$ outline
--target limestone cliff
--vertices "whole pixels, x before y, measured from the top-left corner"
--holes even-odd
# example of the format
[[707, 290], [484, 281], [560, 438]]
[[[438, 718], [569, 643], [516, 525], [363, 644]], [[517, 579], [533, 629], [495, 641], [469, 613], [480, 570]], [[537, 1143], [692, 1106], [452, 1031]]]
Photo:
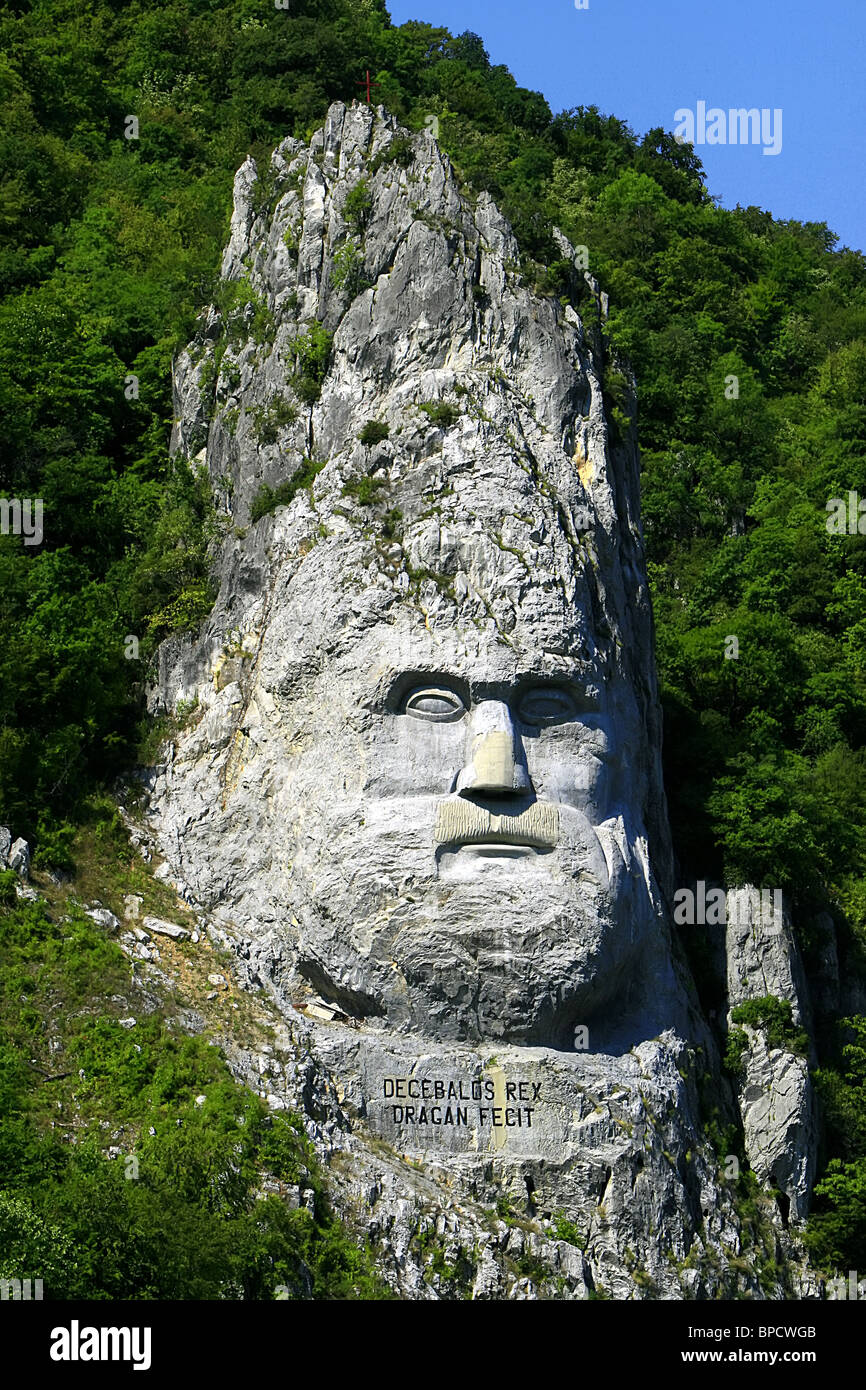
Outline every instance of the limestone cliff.
[[[235, 1067], [276, 1105], [299, 1107], [331, 1171], [337, 1200], [378, 1243], [384, 1272], [405, 1297], [630, 1297], [801, 1296], [814, 1291], [774, 1201], [746, 1230], [726, 1155], [713, 1149], [704, 1123], [713, 1112], [716, 1144], [742, 1101], [752, 1164], [766, 1184], [787, 1184], [792, 1221], [805, 1215], [814, 1140], [804, 1066], [753, 1051], [740, 1097], [726, 1081], [669, 923], [673, 873], [660, 766], [661, 735], [633, 440], [605, 411], [603, 327], [524, 284], [514, 235], [488, 194], [470, 201], [430, 133], [410, 135], [381, 109], [336, 104], [308, 147], [286, 139], [264, 169], [248, 160], [238, 172], [221, 297], [176, 365], [174, 453], [207, 469], [224, 529], [217, 563], [218, 601], [202, 633], [164, 644], [151, 708], [187, 715], [149, 784], [151, 829], [170, 875], [216, 939], [231, 945], [246, 983], [267, 989], [283, 1017], [276, 1053], [263, 1069], [228, 1045]], [[770, 1124], [756, 1096], [791, 1092], [786, 1121]]]

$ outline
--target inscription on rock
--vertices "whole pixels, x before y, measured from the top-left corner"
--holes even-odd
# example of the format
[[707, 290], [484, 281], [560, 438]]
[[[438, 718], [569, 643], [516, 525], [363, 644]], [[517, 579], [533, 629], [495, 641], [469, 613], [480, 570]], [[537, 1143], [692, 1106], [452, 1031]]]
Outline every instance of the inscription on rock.
[[[542, 1098], [542, 1082], [526, 1080], [509, 1081], [497, 1070], [492, 1076], [453, 1078], [434, 1075], [413, 1076], [387, 1075], [382, 1078], [374, 1114], [378, 1112], [388, 1130], [408, 1130], [414, 1141], [430, 1142], [432, 1129], [466, 1129], [482, 1136], [484, 1132], [514, 1130], [531, 1130]], [[498, 1133], [493, 1142], [500, 1148], [507, 1136]]]

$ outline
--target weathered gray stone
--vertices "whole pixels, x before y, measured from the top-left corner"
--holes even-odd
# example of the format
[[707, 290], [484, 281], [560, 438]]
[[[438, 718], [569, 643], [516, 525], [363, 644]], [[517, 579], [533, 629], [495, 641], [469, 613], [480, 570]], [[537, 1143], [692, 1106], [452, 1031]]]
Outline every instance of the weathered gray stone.
[[[810, 1195], [815, 1173], [818, 1133], [814, 1094], [806, 1058], [780, 1048], [769, 1049], [763, 1031], [744, 1025], [748, 1041], [738, 1093], [748, 1159], [759, 1180], [778, 1189], [789, 1199], [791, 1219], [803, 1221], [808, 1213]], [[793, 1023], [799, 1027], [811, 1022], [805, 978], [787, 906], [751, 885], [727, 893], [726, 944], [729, 1026], [735, 1026], [730, 1012], [742, 1003], [771, 996], [791, 1003]]]
[[[731, 1008], [748, 1000], [772, 995], [791, 1002], [794, 1023], [803, 1024], [807, 994], [804, 974], [787, 906], [781, 894], [774, 898], [769, 890], [760, 891], [751, 885], [727, 892], [726, 944], [728, 1004]], [[777, 910], [781, 899], [781, 911]]]
[[[578, 1297], [600, 1288], [618, 1297], [715, 1297], [732, 1282], [762, 1298], [757, 1272], [727, 1277], [729, 1251], [740, 1251], [737, 1208], [702, 1131], [697, 1082], [709, 1069], [732, 1116], [715, 1048], [670, 935], [672, 859], [660, 765], [660, 723], [633, 440], [615, 438], [603, 411], [601, 333], [520, 282], [514, 234], [490, 197], [463, 198], [448, 160], [427, 133], [409, 137], [385, 111], [336, 103], [308, 147], [285, 140], [271, 160], [272, 205], [257, 212], [255, 163], [239, 169], [224, 276], [249, 279], [275, 318], [273, 342], [232, 342], [222, 354], [214, 400], [202, 396], [222, 325], [212, 310], [175, 368], [173, 450], [205, 461], [227, 528], [216, 566], [219, 598], [201, 632], [164, 643], [150, 708], [197, 710], [147, 778], [149, 830], [169, 879], [207, 920], [210, 938], [235, 952], [238, 980], [268, 990], [291, 1032], [279, 1069], [228, 1043], [232, 1069], [273, 1108], [298, 1108], [320, 1157], [347, 1156], [332, 1172], [336, 1196], [376, 1240], [386, 1278], [408, 1299], [451, 1296], [420, 1250], [418, 1231], [434, 1231], [449, 1267], [467, 1267], [466, 1290], [480, 1298]], [[334, 336], [318, 402], [280, 413], [272, 444], [256, 428], [262, 412], [290, 397], [298, 359], [323, 327]], [[794, 1130], [792, 1105], [772, 1133], [755, 1109], [756, 1154], [777, 1181]], [[258, 490], [288, 480], [310, 457], [323, 466], [290, 503], [250, 524]], [[493, 1241], [490, 1212], [505, 1200], [530, 1223]], [[371, 202], [364, 227], [346, 219], [346, 198], [363, 177]], [[368, 450], [357, 438], [369, 420], [388, 424], [388, 438]], [[396, 134], [412, 139], [409, 167], [387, 159]], [[789, 1066], [770, 1108], [777, 1117], [792, 1074]], [[582, 1251], [554, 1233], [574, 1230]], [[783, 1174], [799, 1194], [802, 1172]]]
[[23, 880], [26, 880], [29, 876], [31, 857], [30, 847], [27, 841], [20, 837], [14, 841], [8, 852], [7, 861], [7, 866]]
[[111, 931], [116, 930], [120, 925], [119, 920], [110, 910], [102, 908], [85, 909], [85, 914], [100, 925]]
[[8, 858], [12, 843], [12, 835], [8, 828], [4, 826], [0, 826], [0, 869], [6, 869]]
[[144, 916], [143, 925], [146, 932], [166, 936], [178, 941], [183, 941], [189, 939], [190, 934], [188, 930], [176, 924], [151, 916]]
[[137, 920], [143, 901], [142, 895], [134, 894], [126, 894], [123, 899], [124, 903], [124, 915], [126, 920]]
[[[216, 916], [276, 937], [293, 958], [292, 975], [345, 1013], [456, 1040], [487, 1037], [572, 1046], [575, 1025], [592, 1026], [597, 1041], [653, 1036], [685, 1009], [671, 960], [660, 889], [649, 864], [651, 840], [663, 865], [670, 854], [663, 825], [649, 609], [637, 521], [637, 466], [634, 448], [614, 449], [601, 403], [600, 370], [579, 324], [517, 283], [508, 267], [517, 250], [512, 235], [489, 197], [472, 213], [436, 145], [419, 139], [416, 172], [388, 163], [372, 176], [364, 162], [395, 133], [392, 120], [336, 106], [330, 112], [322, 169], [304, 152], [293, 153], [292, 173], [305, 166], [304, 196], [289, 184], [269, 225], [250, 213], [251, 168], [239, 171], [228, 268], [247, 260], [255, 288], [273, 302], [272, 253], [293, 218], [303, 220], [296, 285], [316, 290], [315, 311], [334, 327], [332, 364], [309, 420], [287, 425], [279, 448], [299, 461], [311, 427], [317, 455], [329, 458], [313, 489], [224, 549], [222, 596], [194, 657], [162, 682], [162, 698], [196, 700], [203, 716], [154, 786], [151, 808], [168, 866]], [[356, 436], [369, 418], [391, 422], [393, 438], [379, 471], [389, 504], [402, 511], [402, 539], [384, 560], [368, 533], [369, 512], [342, 495], [370, 464]], [[217, 417], [209, 428], [208, 468], [232, 476], [231, 506], [242, 524], [259, 483], [274, 480], [270, 451], [259, 449], [245, 415], [230, 442]], [[341, 212], [349, 189], [366, 173], [374, 200], [362, 250], [376, 294], [327, 290], [351, 231]], [[269, 400], [294, 366], [288, 334], [311, 329], [286, 311], [244, 394], [245, 409]], [[429, 718], [401, 686], [412, 669], [457, 688], [479, 692], [463, 720]], [[248, 645], [255, 681], [220, 681], [226, 649]], [[529, 730], [503, 783], [496, 750], [514, 742], [520, 712]], [[454, 427], [433, 429], [419, 401], [449, 403]], [[554, 717], [526, 713], [530, 672], [540, 700], [560, 699]], [[184, 385], [179, 392], [178, 448], [192, 431]], [[481, 780], [466, 741], [487, 761]], [[183, 358], [181, 381], [202, 370]], [[305, 731], [286, 761], [294, 727]]]
[[812, 1185], [814, 1181], [817, 1139], [812, 1088], [806, 1059], [784, 1050], [769, 1047], [762, 1031], [745, 1025], [749, 1046], [744, 1059], [744, 1074], [739, 1087], [739, 1101], [743, 1119], [746, 1150], [751, 1168], [761, 1182], [778, 1189], [789, 1199], [791, 1219], [802, 1220], [807, 1216]]

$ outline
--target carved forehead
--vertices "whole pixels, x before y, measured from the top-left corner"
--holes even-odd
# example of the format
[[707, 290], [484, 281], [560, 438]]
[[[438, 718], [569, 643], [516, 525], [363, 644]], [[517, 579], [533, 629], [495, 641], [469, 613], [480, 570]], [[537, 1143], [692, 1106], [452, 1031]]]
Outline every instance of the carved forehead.
[[485, 610], [466, 612], [466, 605], [423, 590], [411, 597], [370, 589], [331, 605], [327, 610], [294, 606], [273, 617], [267, 634], [261, 672], [271, 686], [283, 673], [302, 668], [331, 682], [349, 683], [370, 698], [383, 698], [395, 680], [414, 674], [420, 679], [447, 676], [470, 687], [515, 686], [535, 678], [597, 684], [604, 680], [606, 668], [583, 621], [573, 617], [571, 622], [517, 621], [505, 632]]
[[451, 635], [458, 648], [472, 651], [480, 642], [533, 653], [547, 651], [575, 659], [592, 659], [596, 643], [593, 592], [584, 562], [571, 557], [567, 566], [536, 551], [520, 557], [497, 546], [492, 558], [484, 536], [459, 533], [460, 549], [449, 542], [446, 553], [421, 552], [410, 541], [388, 543], [369, 535], [360, 538], [354, 533], [328, 536], [300, 561], [287, 564], [275, 587], [268, 621], [282, 628], [282, 640], [324, 643], [330, 648], [352, 644], [371, 626], [381, 623], [396, 629], [403, 644], [446, 643]]
[[431, 518], [398, 540], [381, 536], [373, 517], [366, 531], [339, 517], [336, 531], [316, 541], [304, 555], [289, 554], [275, 585], [266, 619], [260, 674], [267, 688], [288, 695], [291, 685], [317, 683], [327, 671], [327, 682], [349, 683], [363, 702], [376, 699], [397, 673], [450, 674], [454, 679], [489, 686], [516, 683], [531, 677], [601, 683], [609, 676], [612, 658], [598, 621], [599, 599], [589, 554], [556, 530], [541, 538], [537, 529], [525, 551], [479, 528], [475, 517], [452, 526]]

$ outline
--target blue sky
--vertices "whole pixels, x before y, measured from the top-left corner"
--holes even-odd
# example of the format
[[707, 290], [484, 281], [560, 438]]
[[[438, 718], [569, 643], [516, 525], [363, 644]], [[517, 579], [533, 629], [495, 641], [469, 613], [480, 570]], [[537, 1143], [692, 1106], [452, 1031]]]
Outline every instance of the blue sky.
[[448, 27], [454, 34], [469, 29], [482, 36], [493, 63], [506, 63], [520, 85], [543, 92], [553, 111], [591, 103], [627, 122], [640, 135], [653, 126], [675, 129], [675, 111], [705, 102], [708, 108], [782, 108], [782, 144], [778, 155], [764, 155], [761, 144], [705, 144], [695, 148], [705, 167], [709, 190], [727, 206], [757, 204], [780, 218], [827, 222], [844, 244], [866, 251], [864, 184], [866, 173], [866, 0], [654, 0], [589, 0], [589, 9], [577, 11], [571, 0], [385, 0], [395, 25], [412, 18]]

